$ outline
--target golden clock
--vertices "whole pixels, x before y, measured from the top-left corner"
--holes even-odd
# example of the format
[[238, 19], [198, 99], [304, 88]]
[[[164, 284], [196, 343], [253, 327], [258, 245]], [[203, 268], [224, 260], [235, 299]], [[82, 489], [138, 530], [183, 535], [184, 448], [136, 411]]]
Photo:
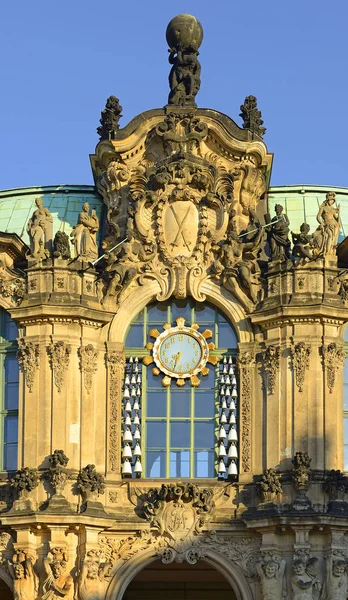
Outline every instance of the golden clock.
[[207, 329], [202, 333], [198, 332], [199, 327], [196, 323], [189, 326], [185, 326], [185, 318], [179, 317], [176, 321], [177, 325], [165, 324], [163, 327], [164, 331], [161, 333], [156, 329], [150, 330], [150, 336], [155, 338], [155, 342], [147, 344], [147, 348], [152, 350], [152, 356], [143, 358], [144, 364], [150, 364], [154, 362], [156, 366], [153, 370], [154, 374], [158, 375], [162, 372], [165, 376], [162, 381], [163, 386], [169, 386], [172, 378], [175, 379], [178, 386], [184, 385], [186, 379], [190, 379], [192, 385], [196, 387], [200, 384], [198, 374], [206, 375], [210, 372], [206, 365], [207, 363], [216, 364], [219, 358], [215, 356], [210, 356], [210, 350], [214, 349], [215, 345], [211, 342], [207, 343], [207, 338], [212, 337], [212, 331]]

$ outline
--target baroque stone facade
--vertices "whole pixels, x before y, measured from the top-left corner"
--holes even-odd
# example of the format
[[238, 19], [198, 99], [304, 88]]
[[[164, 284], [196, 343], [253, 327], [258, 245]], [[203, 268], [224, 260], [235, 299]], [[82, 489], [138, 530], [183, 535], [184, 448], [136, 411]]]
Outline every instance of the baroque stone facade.
[[[282, 205], [277, 204], [272, 218], [266, 200], [273, 157], [262, 140], [265, 130], [255, 96], [248, 96], [241, 107], [242, 127], [218, 111], [196, 108], [201, 68], [198, 57], [203, 31], [196, 18], [181, 14], [168, 25], [170, 95], [165, 108], [147, 111], [120, 129], [121, 107], [116, 96], [109, 96], [98, 127], [99, 141], [91, 160], [95, 184], [105, 209], [98, 212], [84, 197], [69, 236], [56, 228], [44, 198], [37, 198], [25, 227], [30, 245], [11, 232], [0, 233], [0, 303], [18, 326], [17, 358], [20, 366], [18, 471], [9, 479], [5, 473], [0, 482], [0, 578], [8, 598], [19, 600], [122, 600], [134, 576], [151, 563], [176, 567], [209, 563], [227, 579], [231, 599], [262, 600], [313, 598], [347, 599], [348, 485], [343, 469], [343, 332], [348, 316], [344, 283], [347, 266], [342, 248], [337, 247], [340, 212], [330, 189], [317, 212], [318, 228], [312, 235], [306, 225], [290, 236], [291, 225]], [[148, 305], [189, 299], [194, 307], [215, 306], [233, 327], [239, 342], [237, 356], [220, 355], [211, 339], [214, 332], [194, 322], [189, 326], [206, 351], [213, 374], [219, 373], [214, 394], [224, 396], [214, 415], [217, 426], [216, 441], [216, 478], [147, 478], [140, 463], [145, 451], [141, 404], [147, 390], [142, 375], [147, 367], [155, 377], [160, 373], [152, 341], [135, 348], [140, 356], [130, 355], [125, 343], [130, 324]], [[206, 366], [188, 380], [182, 372], [176, 386], [192, 390], [210, 374]], [[175, 326], [163, 319], [163, 334], [153, 327], [147, 332], [155, 340]], [[179, 335], [184, 336], [184, 317], [177, 317]], [[173, 354], [174, 368], [181, 358], [181, 350]], [[166, 374], [163, 385], [170, 388], [171, 378]]]

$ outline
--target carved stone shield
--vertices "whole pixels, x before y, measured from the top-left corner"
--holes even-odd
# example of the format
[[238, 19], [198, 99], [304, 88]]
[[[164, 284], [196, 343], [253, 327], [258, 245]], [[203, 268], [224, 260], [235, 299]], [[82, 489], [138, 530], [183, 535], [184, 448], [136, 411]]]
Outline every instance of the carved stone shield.
[[175, 502], [170, 504], [166, 507], [164, 517], [165, 529], [170, 536], [175, 540], [180, 541], [186, 538], [191, 533], [194, 528], [196, 517], [196, 513], [191, 504], [187, 504], [180, 502]]
[[168, 253], [172, 256], [191, 256], [196, 244], [198, 232], [199, 217], [197, 207], [190, 201], [177, 200], [166, 205], [163, 211], [163, 232], [166, 246]]

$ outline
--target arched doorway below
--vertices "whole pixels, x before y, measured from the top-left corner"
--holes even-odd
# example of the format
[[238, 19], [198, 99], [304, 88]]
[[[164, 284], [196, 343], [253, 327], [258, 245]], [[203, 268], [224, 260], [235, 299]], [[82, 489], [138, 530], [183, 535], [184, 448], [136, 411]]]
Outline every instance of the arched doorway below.
[[230, 585], [224, 578], [221, 573], [205, 561], [200, 561], [193, 565], [186, 563], [176, 563], [164, 564], [158, 560], [149, 565], [134, 577], [123, 596], [123, 600], [168, 600], [221, 600], [221, 594], [225, 593], [229, 600], [236, 600], [236, 597]]
[[13, 596], [11, 591], [7, 584], [6, 585], [5, 581], [0, 578], [0, 599], [3, 600], [13, 600]]

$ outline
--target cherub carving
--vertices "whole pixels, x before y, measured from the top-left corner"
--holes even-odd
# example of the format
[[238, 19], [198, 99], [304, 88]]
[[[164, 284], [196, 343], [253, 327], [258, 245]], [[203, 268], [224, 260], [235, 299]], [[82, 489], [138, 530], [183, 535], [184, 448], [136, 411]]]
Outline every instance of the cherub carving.
[[284, 560], [277, 561], [272, 558], [271, 559], [262, 561], [257, 565], [257, 572], [260, 578], [262, 594], [263, 600], [279, 600], [286, 597], [286, 591], [284, 587], [284, 576], [286, 564]]
[[325, 600], [346, 600], [348, 593], [347, 566], [347, 560], [343, 557], [332, 557], [332, 556], [327, 559], [325, 586]]
[[8, 569], [10, 574], [13, 579], [14, 593], [14, 600], [33, 600], [37, 597], [38, 589], [38, 578], [33, 568], [32, 562], [30, 558], [26, 556], [20, 556], [25, 559], [21, 562], [12, 562], [8, 561]]
[[74, 592], [74, 584], [73, 579], [67, 569], [67, 564], [64, 558], [60, 560], [56, 558], [58, 555], [57, 553], [53, 561], [48, 557], [43, 560], [46, 577], [42, 587], [42, 600], [58, 600], [64, 598], [67, 600], [73, 600]]
[[303, 223], [300, 228], [300, 233], [298, 234], [291, 231], [293, 243], [294, 244], [292, 253], [294, 257], [305, 258], [311, 259], [314, 254], [314, 239], [312, 234], [309, 234], [310, 227], [308, 223]]
[[321, 585], [317, 575], [316, 569], [318, 561], [317, 558], [307, 558], [304, 556], [296, 557], [293, 562], [292, 588], [293, 594], [293, 600], [311, 600], [318, 599], [321, 589]]

